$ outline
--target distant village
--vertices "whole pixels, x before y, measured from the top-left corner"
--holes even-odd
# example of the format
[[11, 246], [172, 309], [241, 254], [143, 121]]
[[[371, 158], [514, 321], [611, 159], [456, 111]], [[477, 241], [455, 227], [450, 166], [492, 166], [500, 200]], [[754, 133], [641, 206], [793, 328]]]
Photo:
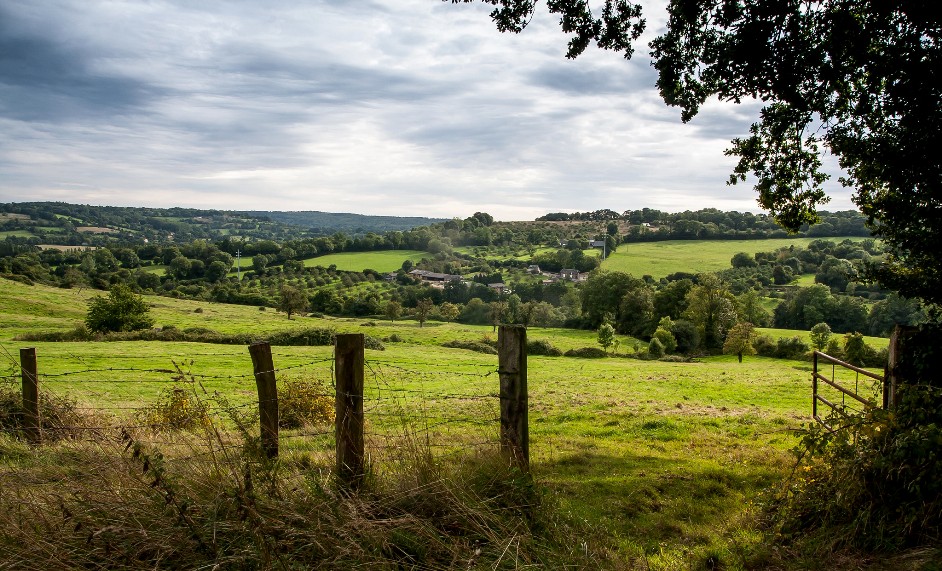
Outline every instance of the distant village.
[[[447, 283], [454, 282], [471, 283], [460, 275], [438, 273], [420, 269], [413, 269], [407, 274], [434, 288], [444, 288]], [[530, 265], [526, 268], [528, 273], [534, 275], [540, 275], [544, 277], [543, 282], [544, 286], [560, 280], [566, 280], [574, 282], [584, 282], [589, 275], [574, 269], [562, 269], [559, 273], [542, 271], [538, 265]], [[501, 294], [512, 293], [511, 289], [503, 282], [485, 284]], [[387, 281], [394, 281], [397, 275], [396, 271], [385, 275]]]

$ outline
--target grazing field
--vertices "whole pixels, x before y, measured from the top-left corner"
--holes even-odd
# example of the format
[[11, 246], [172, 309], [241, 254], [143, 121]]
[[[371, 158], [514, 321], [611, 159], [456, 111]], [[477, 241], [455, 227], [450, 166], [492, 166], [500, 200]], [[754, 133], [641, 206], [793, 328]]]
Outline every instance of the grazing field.
[[9, 230], [7, 231], [0, 231], [0, 239], [8, 237], [22, 237], [27, 238], [36, 236], [33, 233], [27, 230]]
[[[791, 430], [808, 421], [810, 404], [810, 363], [749, 357], [740, 365], [733, 356], [708, 357], [694, 362], [644, 361], [621, 357], [594, 359], [530, 356], [528, 366], [530, 447], [533, 474], [546, 502], [579, 532], [573, 547], [597, 561], [595, 567], [620, 569], [761, 568], [766, 557], [779, 567], [801, 569], [807, 562], [775, 559], [759, 526], [758, 506], [765, 491], [788, 473], [793, 461], [787, 450], [796, 442]], [[384, 339], [385, 351], [366, 350], [367, 436], [374, 445], [382, 435], [420, 429], [430, 442], [446, 442], [435, 454], [451, 454], [456, 446], [495, 446], [498, 380], [496, 356], [440, 346], [445, 340], [495, 338], [492, 328], [438, 322], [382, 321], [299, 317], [288, 321], [283, 314], [250, 307], [148, 297], [157, 326], [203, 327], [225, 332], [269, 333], [287, 329], [317, 326]], [[206, 394], [220, 393], [234, 405], [252, 407], [256, 397], [250, 357], [245, 346], [155, 341], [30, 343], [13, 340], [16, 335], [38, 331], [67, 330], [81, 323], [87, 301], [98, 292], [29, 286], [2, 280], [0, 298], [0, 346], [8, 364], [5, 379], [16, 384], [18, 348], [36, 346], [43, 385], [57, 394], [77, 398], [81, 406], [119, 417], [129, 410], [155, 401], [179, 368], [196, 376]], [[332, 347], [272, 347], [279, 380], [305, 375], [330, 382]], [[284, 438], [284, 465], [330, 472], [331, 431], [321, 431], [318, 436]], [[527, 337], [548, 340], [561, 349], [596, 346], [594, 332], [531, 328]], [[377, 448], [374, 471], [394, 470], [395, 462]], [[0, 454], [0, 476], [17, 467], [17, 459]], [[622, 348], [633, 343], [624, 337]]]
[[406, 260], [416, 262], [426, 257], [433, 257], [433, 254], [427, 252], [414, 250], [389, 250], [387, 251], [365, 252], [346, 252], [327, 255], [303, 260], [306, 267], [320, 266], [325, 268], [334, 264], [338, 270], [361, 272], [366, 269], [370, 269], [380, 272], [391, 272], [399, 269]]
[[[713, 272], [730, 268], [730, 261], [735, 254], [740, 252], [753, 253], [771, 251], [792, 245], [805, 247], [811, 242], [819, 238], [782, 238], [784, 239], [671, 241], [623, 244], [603, 262], [603, 269], [626, 272], [638, 277], [649, 274], [656, 279], [678, 272], [698, 273], [705, 272]], [[865, 238], [823, 238], [834, 241], [842, 241], [846, 239], [861, 241]]]
[[[798, 337], [810, 345], [810, 331], [767, 328], [757, 328], [756, 331], [761, 334], [767, 335], [773, 339]], [[864, 341], [873, 348], [877, 350], [887, 348], [889, 344], [889, 339], [880, 337], [864, 336]], [[844, 334], [834, 333], [833, 337], [837, 339], [843, 339]]]

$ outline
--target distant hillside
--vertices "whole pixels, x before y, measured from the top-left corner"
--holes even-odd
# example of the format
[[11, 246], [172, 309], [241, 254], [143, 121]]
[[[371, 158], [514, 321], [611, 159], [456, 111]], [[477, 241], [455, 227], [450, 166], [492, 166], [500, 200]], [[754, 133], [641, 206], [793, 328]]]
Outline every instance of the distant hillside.
[[328, 234], [339, 232], [356, 234], [370, 232], [378, 233], [390, 231], [402, 231], [421, 226], [425, 226], [446, 220], [441, 218], [378, 216], [374, 216], [349, 213], [333, 213], [317, 211], [249, 211], [245, 213], [254, 217], [267, 217], [273, 221], [300, 226], [315, 233]]
[[182, 208], [147, 208], [83, 205], [60, 202], [23, 202], [0, 204], [0, 241], [14, 245], [104, 246], [119, 243], [185, 243], [197, 239], [247, 241], [272, 240], [280, 242], [331, 235], [341, 232], [351, 237], [371, 233], [382, 234], [391, 231], [403, 231], [437, 222], [441, 219], [410, 217], [370, 216], [342, 213], [310, 212], [246, 212]]

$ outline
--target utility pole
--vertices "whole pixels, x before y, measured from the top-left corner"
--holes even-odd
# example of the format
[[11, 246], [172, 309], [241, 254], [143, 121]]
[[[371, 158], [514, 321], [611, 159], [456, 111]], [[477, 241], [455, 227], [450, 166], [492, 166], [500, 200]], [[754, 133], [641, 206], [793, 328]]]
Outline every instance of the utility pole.
[[241, 251], [237, 250], [236, 254], [237, 262], [237, 273], [238, 281], [242, 282], [241, 281], [241, 272], [240, 257]]

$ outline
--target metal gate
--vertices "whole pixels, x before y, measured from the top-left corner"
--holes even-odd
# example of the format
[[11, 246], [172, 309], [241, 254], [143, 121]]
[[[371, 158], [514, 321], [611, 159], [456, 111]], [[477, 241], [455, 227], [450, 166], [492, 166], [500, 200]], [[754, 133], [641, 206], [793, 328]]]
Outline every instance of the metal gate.
[[[885, 377], [855, 366], [816, 350], [813, 355], [813, 418], [829, 430], [834, 430], [819, 413], [819, 403], [844, 416], [861, 412], [869, 408], [880, 407], [887, 408], [889, 402]], [[827, 396], [823, 395], [819, 382], [838, 391], [829, 391]], [[864, 394], [874, 394], [874, 399], [861, 395], [862, 389]], [[879, 403], [875, 397], [881, 393], [883, 397]], [[829, 363], [830, 365], [830, 377], [826, 376]], [[867, 379], [878, 382], [877, 386], [872, 382], [867, 382]], [[849, 379], [851, 373], [853, 373], [853, 380]], [[839, 395], [840, 401], [836, 400]], [[842, 378], [838, 379], [839, 374]]]

